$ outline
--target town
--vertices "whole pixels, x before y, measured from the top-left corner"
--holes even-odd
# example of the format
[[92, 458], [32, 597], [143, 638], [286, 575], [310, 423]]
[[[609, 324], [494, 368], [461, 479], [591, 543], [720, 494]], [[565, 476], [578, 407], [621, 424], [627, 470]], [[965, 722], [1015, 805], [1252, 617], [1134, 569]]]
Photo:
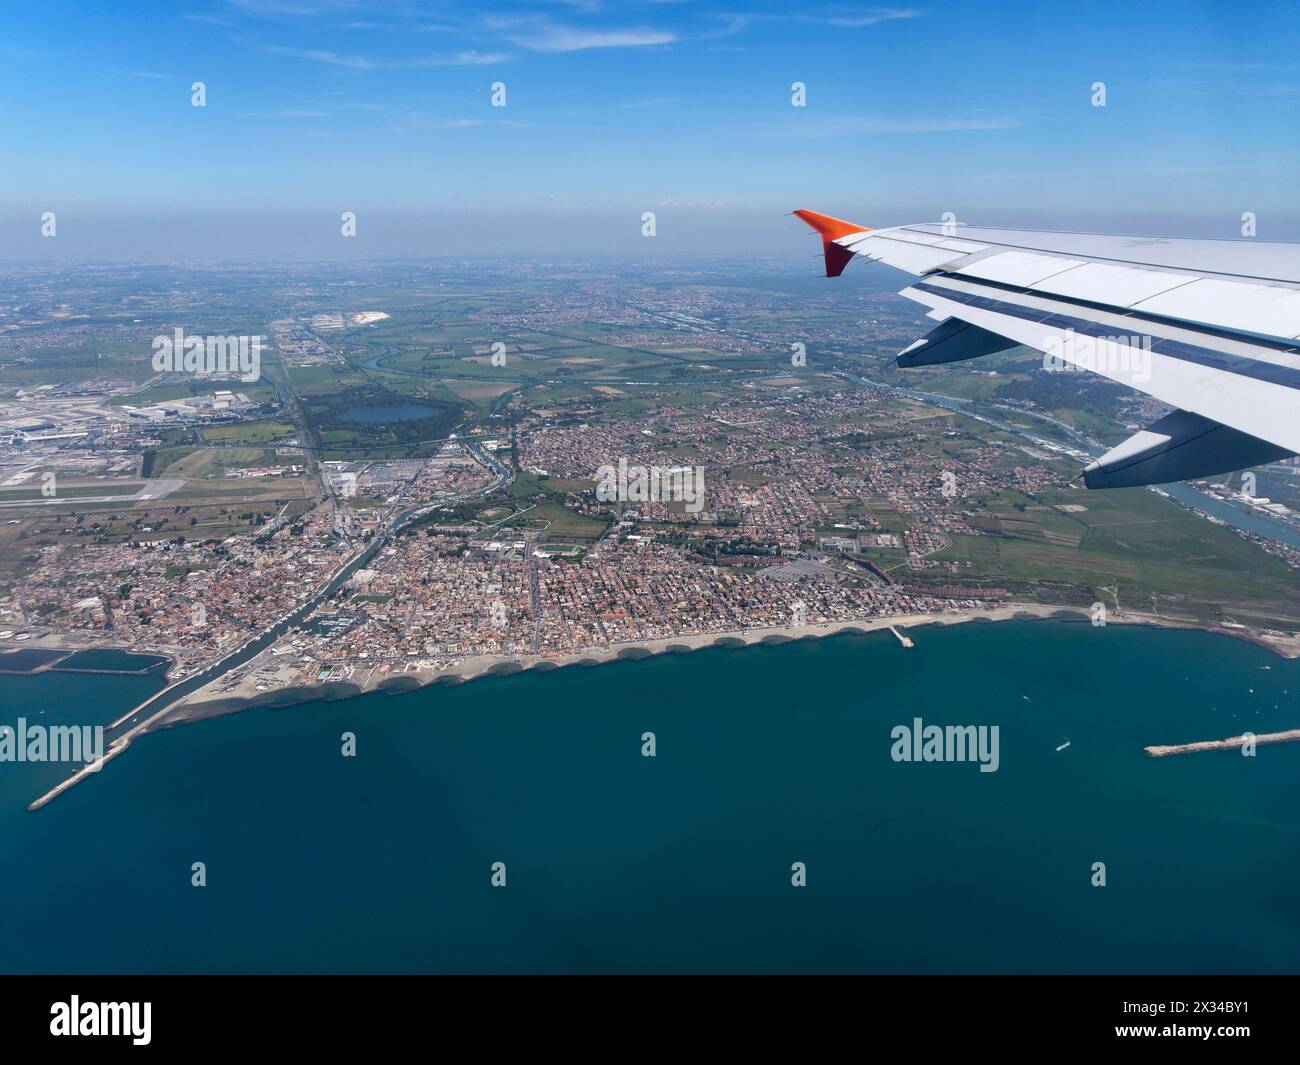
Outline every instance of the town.
[[[1294, 607], [1300, 548], [1248, 526], [1238, 529], [1208, 511], [1233, 502], [1293, 528], [1294, 467], [1281, 464], [1259, 473], [1277, 500], [1213, 483], [1184, 505], [1158, 492], [1088, 493], [1072, 481], [1102, 418], [1053, 405], [1061, 386], [1031, 362], [984, 370], [983, 396], [935, 402], [943, 377], [903, 378], [887, 360], [916, 327], [891, 295], [851, 290], [819, 300], [817, 330], [769, 324], [778, 298], [737, 278], [716, 289], [668, 271], [660, 286], [616, 285], [575, 265], [576, 281], [540, 285], [534, 299], [505, 298], [501, 284], [530, 274], [524, 264], [366, 267], [364, 299], [335, 266], [306, 281], [278, 276], [278, 297], [246, 331], [270, 338], [255, 382], [231, 373], [156, 371], [150, 336], [227, 337], [234, 293], [196, 287], [182, 323], [172, 291], [132, 307], [133, 320], [93, 326], [30, 275], [24, 300], [0, 311], [0, 350], [10, 391], [0, 397], [0, 669], [8, 648], [113, 648], [165, 658], [168, 682], [195, 681], [175, 710], [179, 717], [329, 684], [357, 690], [736, 639], [820, 635], [847, 628], [1087, 608], [1099, 600], [1167, 623], [1209, 625], [1285, 642], [1300, 626]], [[396, 275], [411, 277], [405, 306], [384, 297]], [[1114, 432], [1139, 414], [1116, 400]], [[243, 276], [229, 282], [256, 304], [259, 290]]]

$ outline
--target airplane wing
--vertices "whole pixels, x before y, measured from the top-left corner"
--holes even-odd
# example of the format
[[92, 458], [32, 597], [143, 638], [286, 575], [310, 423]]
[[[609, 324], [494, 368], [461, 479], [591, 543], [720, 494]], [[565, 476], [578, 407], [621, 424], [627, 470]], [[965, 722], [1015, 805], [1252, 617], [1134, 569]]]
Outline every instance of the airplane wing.
[[1044, 351], [1048, 368], [1083, 368], [1156, 397], [1176, 409], [1087, 466], [1083, 477], [1089, 488], [1160, 484], [1247, 468], [1300, 454], [1300, 245], [1268, 242], [1113, 236], [925, 224], [874, 230], [807, 210], [793, 212], [821, 234], [828, 276], [838, 276], [856, 255], [882, 262], [919, 277], [901, 293], [926, 306], [937, 327], [899, 354], [898, 365], [908, 367], [954, 362], [1024, 345]]

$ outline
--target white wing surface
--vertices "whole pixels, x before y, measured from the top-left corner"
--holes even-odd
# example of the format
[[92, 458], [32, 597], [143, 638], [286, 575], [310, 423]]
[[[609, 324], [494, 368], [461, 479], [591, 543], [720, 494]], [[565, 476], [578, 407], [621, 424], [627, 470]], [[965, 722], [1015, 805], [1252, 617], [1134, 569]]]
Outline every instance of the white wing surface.
[[1043, 351], [1058, 365], [1072, 364], [1151, 395], [1177, 409], [1088, 466], [1083, 477], [1090, 488], [1164, 483], [1250, 467], [1300, 453], [1300, 245], [1267, 242], [1112, 236], [918, 224], [875, 230], [806, 210], [794, 212], [822, 236], [828, 276], [838, 276], [855, 256], [879, 261], [919, 277], [901, 293], [922, 304], [940, 324], [897, 357], [901, 367], [952, 362], [1023, 345]]

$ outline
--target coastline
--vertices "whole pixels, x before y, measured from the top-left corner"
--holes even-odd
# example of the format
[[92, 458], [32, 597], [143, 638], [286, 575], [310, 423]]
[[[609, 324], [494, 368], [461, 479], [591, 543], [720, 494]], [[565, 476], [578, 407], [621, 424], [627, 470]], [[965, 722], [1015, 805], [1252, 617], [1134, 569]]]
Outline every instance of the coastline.
[[[330, 681], [304, 686], [287, 686], [259, 691], [252, 679], [241, 680], [231, 691], [215, 692], [203, 688], [180, 701], [142, 731], [152, 731], [263, 707], [285, 707], [311, 701], [338, 701], [378, 691], [395, 695], [432, 685], [455, 685], [488, 676], [508, 675], [529, 670], [543, 672], [577, 666], [587, 667], [669, 653], [688, 653], [713, 647], [736, 648], [758, 645], [775, 645], [801, 639], [819, 639], [842, 634], [864, 634], [897, 628], [905, 634], [919, 628], [1020, 620], [1056, 620], [1078, 623], [1089, 623], [1088, 611], [1081, 607], [1012, 602], [1002, 606], [913, 615], [895, 615], [800, 626], [781, 626], [630, 641], [608, 647], [595, 647], [561, 655], [483, 655], [468, 657], [443, 670], [371, 674], [362, 682]], [[1123, 615], [1110, 614], [1106, 624], [1147, 625], [1162, 628], [1195, 630], [1241, 639], [1264, 648], [1285, 659], [1300, 658], [1300, 634], [1289, 638], [1251, 629], [1208, 625], [1201, 621], [1127, 610]], [[165, 650], [125, 647], [107, 642], [85, 640], [71, 634], [52, 633], [14, 647], [6, 640], [0, 650], [15, 650], [20, 647], [69, 651], [114, 650], [129, 654], [162, 657], [167, 661], [166, 677], [176, 659]], [[14, 676], [30, 676], [53, 671], [46, 667]], [[251, 661], [255, 662], [269, 654], [269, 649]], [[131, 675], [148, 675], [155, 667]]]
[[[1012, 602], [1006, 606], [928, 614], [896, 615], [799, 626], [783, 626], [630, 641], [608, 647], [590, 648], [563, 655], [482, 655], [467, 658], [446, 669], [434, 672], [415, 671], [384, 675], [370, 674], [364, 682], [329, 681], [319, 684], [258, 691], [251, 677], [240, 681], [232, 691], [207, 693], [202, 689], [179, 702], [146, 731], [172, 727], [264, 707], [285, 707], [313, 701], [337, 701], [375, 692], [397, 695], [432, 685], [454, 685], [489, 676], [511, 675], [531, 670], [546, 672], [561, 668], [588, 667], [670, 653], [684, 654], [716, 647], [733, 649], [759, 645], [773, 646], [798, 640], [896, 630], [906, 635], [923, 628], [1020, 620], [1054, 620], [1084, 624], [1091, 620], [1083, 608]], [[1300, 657], [1300, 637], [1288, 640], [1268, 638], [1258, 632], [1215, 627], [1161, 615], [1127, 612], [1121, 616], [1110, 615], [1106, 624], [1143, 625], [1164, 628], [1197, 630], [1247, 640], [1288, 659]]]
[[[640, 659], [660, 654], [685, 653], [717, 647], [733, 649], [759, 645], [773, 646], [805, 639], [821, 639], [837, 635], [885, 632], [899, 644], [899, 654], [908, 655], [924, 638], [921, 629], [973, 623], [1050, 620], [1088, 626], [1092, 618], [1083, 608], [1013, 602], [1003, 606], [906, 615], [896, 615], [800, 626], [782, 626], [631, 641], [610, 647], [592, 648], [564, 655], [484, 655], [459, 660], [446, 669], [379, 674], [373, 669], [362, 683], [327, 681], [312, 685], [265, 687], [259, 692], [256, 671], [218, 692], [201, 688], [149, 716], [112, 740], [100, 761], [79, 770], [28, 805], [28, 811], [38, 810], [127, 749], [137, 735], [263, 707], [285, 707], [313, 701], [340, 701], [376, 691], [400, 695], [432, 684], [453, 685], [488, 676], [510, 675], [532, 669], [547, 673], [556, 669]], [[1232, 627], [1210, 627], [1199, 621], [1133, 612], [1108, 617], [1106, 624], [1195, 630], [1247, 640], [1284, 658], [1300, 658], [1300, 637]], [[179, 680], [116, 720], [109, 728], [115, 730]], [[251, 665], [273, 651], [269, 647], [247, 662]]]
[[[622, 936], [605, 954], [613, 965], [644, 941], [644, 926], [704, 855], [733, 876], [712, 881], [707, 926], [733, 912], [735, 874], [784, 893], [790, 861], [810, 859], [817, 896], [855, 894], [859, 942], [874, 947], [901, 900], [926, 890], [907, 916], [919, 928], [937, 912], [951, 919], [933, 941], [960, 941], [970, 922], [951, 904], [955, 885], [981, 899], [993, 883], [1004, 905], [996, 923], [1015, 928], [1030, 905], [1040, 925], [1053, 927], [1060, 901], [1048, 890], [1064, 868], [1085, 891], [1093, 856], [1137, 874], [1152, 903], [1125, 910], [1139, 943], [1159, 918], [1162, 942], [1185, 946], [1187, 924], [1224, 901], [1220, 882], [1192, 877], [1196, 897], [1179, 885], [1206, 845], [1237, 856], [1248, 841], [1253, 879], [1231, 878], [1245, 907], [1258, 900], [1252, 886], [1280, 868], [1300, 887], [1300, 865], [1277, 863], [1295, 837], [1295, 817], [1285, 817], [1299, 745], [1262, 747], [1249, 764], [1234, 750], [1151, 760], [1142, 747], [1300, 725], [1281, 692], [1294, 686], [1294, 668], [1237, 641], [1137, 627], [1097, 630], [1077, 611], [1071, 620], [903, 629], [917, 644], [913, 652], [888, 633], [678, 658], [416, 693], [407, 699], [306, 704], [282, 713], [267, 710], [155, 735], [124, 763], [119, 756], [27, 818], [19, 810], [48, 772], [32, 765], [11, 791], [6, 841], [40, 880], [10, 892], [32, 911], [32, 957], [49, 946], [38, 917], [55, 910], [84, 917], [69, 948], [181, 967], [217, 947], [278, 966], [316, 949], [325, 923], [363, 929], [340, 967], [422, 965], [444, 941], [466, 959], [464, 927], [510, 948], [536, 915], [525, 905], [500, 929], [501, 909], [482, 909], [489, 861], [506, 861], [524, 893], [552, 893], [579, 869], [610, 902], [593, 908], [590, 892], [572, 896], [571, 913], [599, 918], [591, 944]], [[999, 772], [980, 776], [977, 766], [898, 766], [890, 756], [892, 725], [925, 722], [1001, 725]], [[220, 926], [190, 936], [196, 896], [186, 881], [192, 859], [204, 859], [226, 893], [272, 869], [295, 889], [266, 894], [276, 911], [250, 929], [238, 905], [220, 907]], [[83, 914], [85, 846], [68, 847], [69, 829], [167, 889], [139, 892], [140, 877], [113, 880]], [[9, 685], [13, 712], [68, 706], [157, 685], [76, 679], [73, 694]], [[1300, 943], [1284, 906], [1260, 935], [1284, 964]], [[1088, 919], [1077, 936], [1129, 949], [1105, 910], [1065, 908]], [[830, 907], [819, 957], [843, 941], [843, 912]], [[182, 933], [137, 948], [138, 930], [159, 920]], [[910, 871], [904, 892], [875, 890], [885, 866]], [[668, 960], [709, 933], [693, 924], [663, 950]], [[449, 885], [448, 906], [429, 907], [429, 886], [442, 874]], [[657, 734], [659, 761], [641, 759], [644, 731]], [[1115, 662], [1136, 668], [1130, 685], [1116, 686]], [[753, 937], [748, 913], [725, 937]], [[358, 738], [357, 759], [341, 756], [348, 730]], [[1215, 944], [1236, 945], [1238, 929], [1224, 928]], [[409, 860], [412, 837], [425, 841], [416, 867]], [[915, 950], [915, 939], [900, 931], [901, 951]], [[990, 924], [989, 950], [1003, 938]], [[411, 950], [412, 927], [425, 938]]]

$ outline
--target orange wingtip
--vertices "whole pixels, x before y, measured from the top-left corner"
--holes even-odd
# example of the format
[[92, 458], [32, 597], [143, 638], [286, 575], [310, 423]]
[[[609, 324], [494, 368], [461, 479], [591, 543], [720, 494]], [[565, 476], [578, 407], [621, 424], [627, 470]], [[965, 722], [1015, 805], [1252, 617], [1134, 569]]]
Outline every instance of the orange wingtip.
[[834, 242], [840, 238], [856, 233], [870, 232], [869, 228], [840, 219], [803, 209], [792, 212], [819, 233], [822, 240], [827, 277], [838, 277], [853, 257], [852, 251]]
[[847, 221], [804, 209], [792, 212], [821, 234], [824, 240], [835, 240], [854, 233], [869, 232], [869, 228]]

